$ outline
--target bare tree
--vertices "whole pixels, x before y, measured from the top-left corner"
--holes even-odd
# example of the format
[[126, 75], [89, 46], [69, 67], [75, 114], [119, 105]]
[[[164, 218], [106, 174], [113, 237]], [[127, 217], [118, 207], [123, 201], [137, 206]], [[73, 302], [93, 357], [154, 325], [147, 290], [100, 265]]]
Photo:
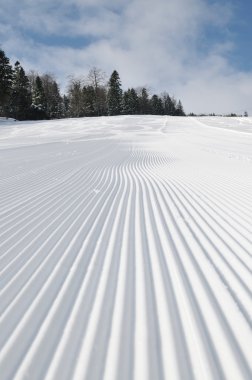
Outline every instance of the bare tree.
[[95, 103], [94, 107], [95, 109], [95, 113], [99, 116], [104, 113], [104, 109], [106, 101], [106, 81], [107, 77], [106, 73], [102, 71], [102, 70], [96, 67], [92, 67], [89, 71], [89, 72], [86, 79], [87, 85], [92, 86], [94, 89], [95, 99]]
[[70, 82], [68, 88], [69, 109], [69, 113], [70, 117], [81, 117], [85, 116], [83, 104], [82, 87], [82, 83], [80, 79], [76, 79], [72, 77], [71, 79], [70, 77]]

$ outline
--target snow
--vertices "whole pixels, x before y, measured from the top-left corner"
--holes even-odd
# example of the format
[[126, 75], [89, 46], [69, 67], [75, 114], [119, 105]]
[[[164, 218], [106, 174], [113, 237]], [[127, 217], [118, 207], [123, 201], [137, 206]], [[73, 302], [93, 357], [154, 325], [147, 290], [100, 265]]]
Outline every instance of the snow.
[[0, 127], [4, 125], [6, 125], [12, 123], [14, 122], [12, 121], [16, 121], [16, 120], [12, 118], [0, 117]]
[[1, 276], [0, 311], [0, 380], [46, 379], [167, 380], [211, 380], [222, 379], [235, 380], [252, 379], [252, 345], [251, 326], [252, 304], [251, 293], [252, 275], [252, 119], [211, 117], [189, 118], [150, 116], [122, 116], [35, 122], [18, 122], [11, 120], [0, 125], [0, 269]]

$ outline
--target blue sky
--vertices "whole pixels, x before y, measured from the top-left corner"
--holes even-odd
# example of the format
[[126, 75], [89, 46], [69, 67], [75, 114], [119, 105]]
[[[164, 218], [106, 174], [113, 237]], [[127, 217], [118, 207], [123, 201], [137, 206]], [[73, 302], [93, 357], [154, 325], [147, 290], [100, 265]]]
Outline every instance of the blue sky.
[[66, 87], [69, 74], [84, 78], [93, 65], [110, 74], [114, 68], [118, 70], [124, 87], [133, 86], [148, 86], [152, 92], [161, 92], [165, 90], [181, 99], [187, 111], [224, 113], [231, 112], [243, 113], [246, 109], [252, 115], [252, 51], [251, 47], [252, 29], [252, 0], [154, 0], [69, 0], [0, 0], [0, 40], [1, 46], [13, 63], [17, 58], [27, 71], [34, 69], [40, 73], [48, 72], [54, 73], [61, 85], [63, 91]]
[[233, 1], [233, 15], [228, 30], [229, 28], [230, 37], [233, 41], [234, 45], [234, 51], [229, 55], [233, 63], [238, 69], [252, 71], [252, 44], [251, 40], [252, 36], [252, 1], [248, 0]]

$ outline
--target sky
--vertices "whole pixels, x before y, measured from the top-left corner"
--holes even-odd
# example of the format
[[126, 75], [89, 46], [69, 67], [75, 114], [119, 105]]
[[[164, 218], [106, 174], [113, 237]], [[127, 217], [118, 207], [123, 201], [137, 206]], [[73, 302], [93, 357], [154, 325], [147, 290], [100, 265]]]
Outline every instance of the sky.
[[243, 114], [245, 110], [252, 116], [252, 0], [246, 0], [109, 0], [0, 0], [0, 45], [13, 64], [18, 59], [26, 71], [35, 70], [42, 74], [46, 72], [54, 74], [61, 87], [62, 92], [66, 91], [69, 76], [85, 77], [90, 69], [95, 66], [107, 73], [108, 79], [114, 68], [118, 71], [124, 88], [146, 86], [152, 94], [166, 91], [182, 101], [186, 112], [205, 113], [234, 113]]

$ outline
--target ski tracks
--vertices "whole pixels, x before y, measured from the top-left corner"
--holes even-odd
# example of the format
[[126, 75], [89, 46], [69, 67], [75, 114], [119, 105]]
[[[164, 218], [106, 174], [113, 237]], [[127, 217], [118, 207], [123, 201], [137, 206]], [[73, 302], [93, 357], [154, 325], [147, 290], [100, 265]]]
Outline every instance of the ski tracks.
[[0, 269], [1, 279], [0, 328], [0, 371], [2, 379], [63, 379], [99, 379], [222, 380], [251, 380], [251, 319], [252, 311], [251, 288], [252, 255], [251, 226], [252, 219], [251, 200], [252, 181], [243, 182], [238, 180], [231, 186], [223, 175], [214, 185], [207, 175], [194, 178], [185, 177], [177, 162], [176, 152], [161, 153], [139, 147], [133, 143], [121, 144], [114, 140], [104, 141], [86, 154], [82, 153], [82, 144], [78, 142], [77, 155], [50, 163], [34, 172], [22, 169], [19, 177], [5, 175], [2, 181], [0, 220]]

